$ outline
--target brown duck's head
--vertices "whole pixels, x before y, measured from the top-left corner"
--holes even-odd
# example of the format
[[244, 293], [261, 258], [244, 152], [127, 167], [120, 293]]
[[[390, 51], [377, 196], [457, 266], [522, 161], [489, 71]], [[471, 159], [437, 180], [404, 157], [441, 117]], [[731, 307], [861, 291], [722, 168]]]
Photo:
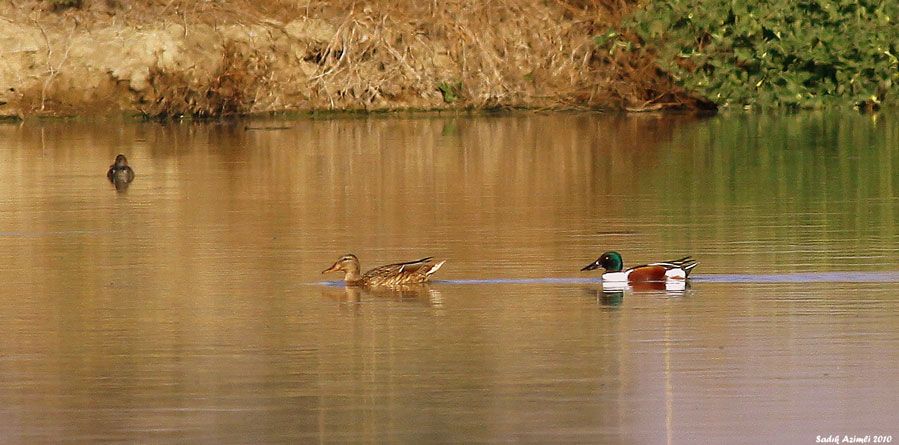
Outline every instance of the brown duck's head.
[[342, 256], [330, 267], [321, 273], [326, 273], [339, 271], [343, 271], [347, 280], [358, 277], [360, 269], [359, 259], [354, 254], [347, 254]]
[[115, 167], [120, 168], [128, 165], [128, 162], [126, 157], [122, 154], [118, 154], [115, 159], [115, 164], [114, 162]]

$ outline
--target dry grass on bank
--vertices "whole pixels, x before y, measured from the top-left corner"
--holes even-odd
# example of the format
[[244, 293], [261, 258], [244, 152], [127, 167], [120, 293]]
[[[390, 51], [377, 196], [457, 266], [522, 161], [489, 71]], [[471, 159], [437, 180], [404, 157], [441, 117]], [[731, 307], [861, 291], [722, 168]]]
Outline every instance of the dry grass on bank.
[[[692, 101], [658, 70], [650, 55], [620, 53], [613, 56], [597, 52], [592, 37], [612, 27], [634, 7], [636, 2], [623, 0], [578, 0], [539, 2], [520, 0], [422, 2], [413, 0], [398, 0], [375, 2], [334, 1], [300, 2], [271, 0], [254, 4], [260, 16], [276, 16], [285, 21], [300, 16], [326, 17], [341, 23], [315, 80], [332, 103], [344, 105], [343, 97], [348, 96], [364, 108], [377, 107], [378, 98], [396, 99], [400, 92], [422, 95], [434, 91], [435, 83], [445, 98], [459, 105], [477, 108], [506, 107], [580, 107], [639, 110], [681, 106]], [[252, 7], [247, 2], [240, 9]]]
[[659, 104], [682, 104], [686, 99], [656, 68], [649, 57], [636, 58], [621, 54], [615, 58], [597, 52], [592, 37], [610, 27], [633, 6], [625, 1], [446, 0], [442, 1], [390, 0], [374, 2], [337, 1], [235, 0], [212, 1], [179, 0], [128, 2], [121, 0], [85, 0], [81, 8], [53, 12], [45, 0], [34, 0], [0, 10], [3, 15], [24, 14], [45, 26], [92, 28], [114, 25], [144, 28], [174, 23], [183, 25], [185, 30], [218, 28], [229, 25], [246, 25], [252, 34], [262, 30], [271, 34], [290, 23], [325, 23], [325, 38], [316, 44], [307, 44], [295, 58], [262, 43], [222, 42], [219, 64], [211, 75], [199, 80], [167, 68], [150, 68], [150, 92], [142, 92], [136, 108], [148, 115], [198, 114], [210, 115], [318, 109], [348, 109], [353, 110], [529, 107], [533, 108], [651, 108]]

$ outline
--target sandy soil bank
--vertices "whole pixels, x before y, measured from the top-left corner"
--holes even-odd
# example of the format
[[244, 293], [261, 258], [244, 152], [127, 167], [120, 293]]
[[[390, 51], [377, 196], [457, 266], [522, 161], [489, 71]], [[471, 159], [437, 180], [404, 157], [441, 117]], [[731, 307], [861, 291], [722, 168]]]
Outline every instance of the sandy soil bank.
[[601, 10], [580, 10], [566, 3], [520, 1], [488, 2], [438, 2], [390, 1], [368, 6], [337, 2], [307, 3], [261, 0], [253, 3], [184, 1], [148, 2], [139, 9], [112, 0], [86, 1], [81, 8], [55, 10], [44, 1], [0, 5], [0, 116], [15, 116], [141, 113], [153, 116], [238, 114], [319, 110], [365, 110], [515, 107], [624, 107], [627, 101], [616, 94], [596, 61], [592, 40]]

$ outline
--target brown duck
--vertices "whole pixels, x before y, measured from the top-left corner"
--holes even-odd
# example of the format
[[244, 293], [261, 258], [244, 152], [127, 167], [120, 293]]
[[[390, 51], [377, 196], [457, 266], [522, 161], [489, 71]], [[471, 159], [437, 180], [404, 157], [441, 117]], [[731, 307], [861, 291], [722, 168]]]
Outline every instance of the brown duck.
[[430, 275], [434, 274], [446, 261], [432, 262], [433, 256], [414, 261], [393, 264], [377, 267], [360, 275], [360, 264], [358, 258], [352, 254], [342, 255], [330, 268], [322, 271], [323, 274], [328, 272], [343, 271], [345, 275], [344, 280], [347, 285], [372, 287], [377, 286], [394, 286], [429, 282]]
[[116, 183], [116, 182], [129, 183], [133, 180], [135, 175], [134, 172], [128, 164], [127, 158], [122, 154], [117, 155], [113, 164], [108, 169], [107, 176], [110, 181]]

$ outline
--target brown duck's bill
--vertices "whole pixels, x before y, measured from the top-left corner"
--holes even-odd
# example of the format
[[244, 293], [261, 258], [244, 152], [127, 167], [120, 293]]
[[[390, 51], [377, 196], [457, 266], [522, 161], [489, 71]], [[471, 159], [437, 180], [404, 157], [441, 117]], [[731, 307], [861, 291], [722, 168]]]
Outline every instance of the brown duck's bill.
[[599, 263], [595, 261], [580, 269], [582, 270], [580, 271], [587, 271], [594, 270], [600, 267]]
[[321, 273], [323, 274], [340, 270], [337, 262], [330, 267], [329, 268], [322, 271]]

